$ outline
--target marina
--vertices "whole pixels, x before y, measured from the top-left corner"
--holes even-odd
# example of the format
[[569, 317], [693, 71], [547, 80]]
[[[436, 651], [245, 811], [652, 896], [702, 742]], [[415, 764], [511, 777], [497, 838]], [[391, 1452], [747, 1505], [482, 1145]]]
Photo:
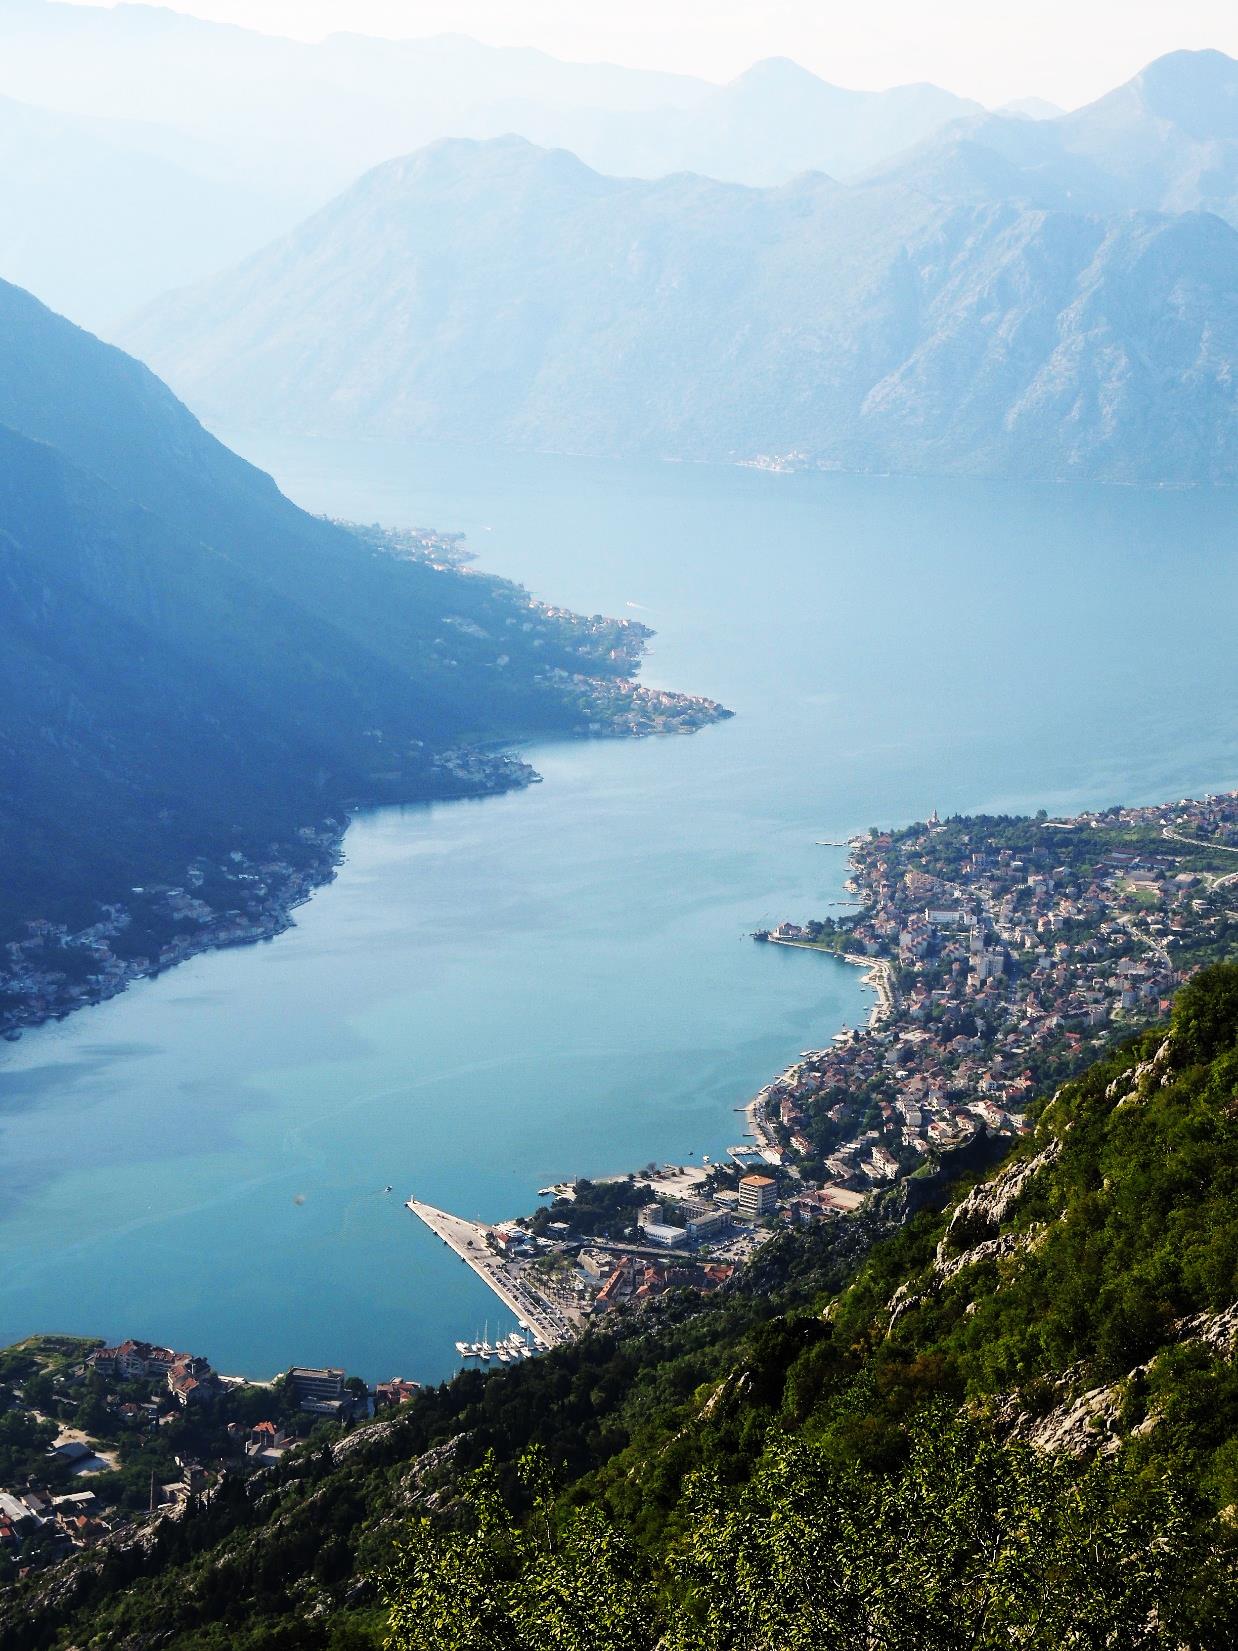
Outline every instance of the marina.
[[535, 1347], [530, 1333], [513, 1332], [493, 1345], [488, 1341], [488, 1326], [483, 1338], [474, 1342], [459, 1340], [454, 1343], [457, 1354], [464, 1360], [477, 1360], [485, 1363], [493, 1358], [502, 1363], [513, 1363], [533, 1356]]
[[[575, 1340], [581, 1328], [559, 1304], [549, 1299], [534, 1283], [528, 1266], [501, 1256], [491, 1243], [493, 1228], [451, 1214], [411, 1197], [405, 1206], [482, 1279], [530, 1335], [541, 1351]], [[487, 1335], [480, 1343], [456, 1342], [456, 1349], [461, 1357], [507, 1362], [526, 1355], [515, 1350], [515, 1338], [510, 1336], [496, 1346], [490, 1343]]]

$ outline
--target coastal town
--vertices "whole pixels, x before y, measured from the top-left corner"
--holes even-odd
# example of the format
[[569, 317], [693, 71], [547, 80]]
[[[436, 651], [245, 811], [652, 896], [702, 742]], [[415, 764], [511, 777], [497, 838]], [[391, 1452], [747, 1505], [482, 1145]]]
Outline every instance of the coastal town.
[[[1238, 793], [1152, 808], [1116, 809], [1064, 818], [939, 818], [850, 840], [847, 914], [756, 930], [758, 943], [830, 955], [864, 969], [875, 998], [867, 1025], [839, 1030], [828, 1047], [804, 1052], [742, 1108], [743, 1135], [712, 1162], [648, 1165], [621, 1176], [570, 1179], [544, 1188], [535, 1212], [493, 1224], [466, 1220], [411, 1197], [406, 1208], [482, 1279], [519, 1328], [455, 1344], [463, 1368], [508, 1366], [574, 1340], [618, 1313], [639, 1313], [670, 1292], [724, 1290], [737, 1271], [782, 1230], [846, 1218], [904, 1177], [936, 1171], [968, 1146], [1025, 1132], [1033, 1105], [1105, 1047], [1167, 1014], [1171, 994], [1192, 972], [1238, 945]], [[202, 1356], [133, 1339], [115, 1343], [42, 1336], [0, 1353], [0, 1570], [21, 1575], [105, 1542], [120, 1542], [207, 1499], [230, 1477], [274, 1469], [320, 1427], [354, 1424], [415, 1398], [419, 1383], [398, 1376], [371, 1386], [339, 1367], [294, 1366], [269, 1382], [221, 1374]]]
[[639, 1308], [671, 1289], [713, 1290], [781, 1228], [847, 1217], [878, 1192], [971, 1146], [1027, 1130], [1029, 1106], [1113, 1042], [1166, 1015], [1172, 993], [1195, 969], [1238, 947], [1238, 793], [1153, 807], [1117, 808], [1065, 818], [939, 818], [849, 841], [849, 914], [758, 929], [756, 941], [833, 955], [863, 969], [876, 998], [866, 1026], [839, 1030], [828, 1047], [804, 1052], [745, 1106], [745, 1134], [720, 1163], [646, 1168], [624, 1177], [566, 1182], [542, 1191], [553, 1200], [534, 1214], [493, 1226], [465, 1222], [410, 1199], [408, 1207], [479, 1273], [543, 1348], [570, 1339], [619, 1307]]
[[0, 1352], [0, 1578], [28, 1573], [108, 1541], [122, 1542], [156, 1520], [179, 1517], [212, 1494], [225, 1478], [274, 1468], [321, 1424], [346, 1424], [386, 1412], [415, 1397], [420, 1384], [397, 1377], [370, 1387], [343, 1369], [295, 1366], [267, 1383], [219, 1374], [205, 1357], [131, 1338], [112, 1346], [85, 1339], [44, 1335]]
[[1172, 991], [1198, 967], [1230, 953], [1238, 937], [1238, 796], [1230, 795], [1155, 807], [1120, 808], [1063, 819], [938, 819], [852, 841], [849, 888], [859, 904], [849, 917], [784, 923], [757, 936], [768, 943], [828, 951], [866, 968], [878, 996], [867, 1028], [840, 1031], [830, 1048], [808, 1052], [779, 1076], [749, 1108], [752, 1132], [766, 1158], [800, 1183], [789, 1204], [803, 1217], [837, 1210], [839, 1193], [867, 1193], [984, 1134], [1021, 1132], [1029, 1105], [1115, 1039], [1167, 1014]]
[[155, 881], [131, 888], [123, 898], [99, 904], [96, 920], [82, 929], [43, 918], [26, 921], [23, 935], [0, 946], [0, 1037], [15, 1042], [22, 1030], [116, 996], [136, 980], [159, 974], [201, 952], [272, 938], [292, 926], [292, 912], [333, 876], [340, 861], [345, 821], [330, 819], [299, 828], [292, 840], [261, 855], [235, 849], [218, 863], [202, 856], [190, 862], [176, 882]]
[[[501, 611], [499, 637], [515, 631], [535, 649], [549, 647], [576, 655], [580, 669], [559, 664], [533, 670], [531, 685], [575, 709], [578, 720], [571, 732], [577, 736], [617, 738], [689, 733], [732, 714], [710, 698], [647, 687], [635, 678], [653, 631], [637, 620], [576, 613], [560, 605], [544, 603], [517, 583], [469, 567], [475, 558], [461, 533], [441, 533], [428, 528], [400, 529], [336, 522], [378, 553], [426, 565], [438, 571], [464, 572], [484, 581]], [[449, 614], [444, 620], [450, 635], [436, 639], [437, 665], [454, 670], [461, 663], [451, 655], [450, 636], [489, 642], [495, 637], [473, 619]], [[458, 778], [487, 777], [487, 753], [474, 748], [439, 755], [435, 766]], [[511, 785], [526, 784], [539, 778], [527, 766], [509, 758]], [[492, 664], [501, 671], [511, 663], [508, 654], [500, 653]]]

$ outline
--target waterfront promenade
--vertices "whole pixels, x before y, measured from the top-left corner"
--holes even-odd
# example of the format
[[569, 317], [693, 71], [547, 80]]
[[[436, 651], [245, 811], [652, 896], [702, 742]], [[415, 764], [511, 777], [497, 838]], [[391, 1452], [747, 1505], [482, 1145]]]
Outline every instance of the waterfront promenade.
[[575, 1340], [580, 1330], [558, 1304], [548, 1299], [531, 1280], [527, 1266], [505, 1260], [489, 1245], [489, 1227], [451, 1214], [411, 1197], [405, 1206], [471, 1267], [493, 1292], [531, 1332], [541, 1347], [546, 1349]]
[[767, 943], [797, 949], [806, 949], [838, 958], [865, 971], [864, 984], [876, 993], [876, 999], [869, 1016], [870, 1027], [876, 1029], [893, 1016], [897, 1007], [892, 969], [888, 960], [861, 953], [839, 952], [810, 940], [802, 940], [780, 937], [774, 933], [764, 937]]

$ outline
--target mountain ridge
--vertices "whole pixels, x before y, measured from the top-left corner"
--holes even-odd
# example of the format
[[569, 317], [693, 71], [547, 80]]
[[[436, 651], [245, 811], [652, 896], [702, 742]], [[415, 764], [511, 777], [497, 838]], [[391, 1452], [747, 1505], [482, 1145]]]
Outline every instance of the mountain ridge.
[[1114, 213], [1128, 210], [1211, 211], [1238, 226], [1238, 62], [1217, 51], [1181, 52], [1160, 57], [1129, 81], [1086, 106], [1051, 120], [1026, 121], [998, 112], [947, 125], [904, 154], [882, 164], [869, 175], [875, 179], [898, 175], [942, 199], [968, 198], [969, 180], [984, 187], [984, 170], [960, 165], [961, 155], [982, 153], [993, 168], [988, 199], [1021, 199], [1034, 204], [1084, 212]]
[[899, 173], [851, 187], [814, 174], [765, 190], [680, 174], [656, 181], [605, 178], [574, 158], [513, 137], [484, 143], [450, 139], [376, 169], [296, 231], [217, 280], [149, 307], [121, 335], [203, 412], [320, 434], [351, 433], [734, 462], [775, 454], [826, 467], [1181, 483], [1230, 480], [1238, 471], [1238, 432], [1225, 362], [1238, 346], [1238, 234], [1208, 214], [1083, 214], [986, 196], [949, 201]]
[[[842, 91], [799, 69], [796, 131], [778, 137], [788, 99], [776, 87], [761, 95], [761, 73], [722, 87], [696, 78], [598, 63], [572, 63], [532, 49], [493, 47], [457, 34], [404, 41], [337, 33], [318, 43], [295, 41], [157, 8], [36, 3], [0, 7], [0, 93], [42, 109], [42, 121], [60, 125], [55, 154], [26, 134], [24, 153], [38, 157], [43, 194], [26, 186], [20, 151], [0, 152], [0, 202], [10, 214], [8, 259], [0, 274], [32, 287], [80, 323], [108, 328], [160, 290], [201, 278], [262, 244], [276, 227], [290, 226], [377, 164], [442, 137], [492, 138], [512, 129], [551, 147], [569, 146], [606, 171], [655, 175], [692, 167], [772, 185], [809, 166], [834, 172], [871, 166], [977, 104], [932, 87], [895, 88], [890, 93]], [[122, 143], [109, 165], [109, 146], [94, 147], [80, 122], [92, 118], [118, 127], [137, 121], [162, 129], [163, 153], [142, 157]], [[75, 174], [90, 175], [94, 186], [74, 192]], [[190, 162], [210, 150], [209, 176]], [[182, 166], [179, 181], [166, 176], [170, 158]], [[59, 212], [40, 210], [50, 197], [61, 203]]]

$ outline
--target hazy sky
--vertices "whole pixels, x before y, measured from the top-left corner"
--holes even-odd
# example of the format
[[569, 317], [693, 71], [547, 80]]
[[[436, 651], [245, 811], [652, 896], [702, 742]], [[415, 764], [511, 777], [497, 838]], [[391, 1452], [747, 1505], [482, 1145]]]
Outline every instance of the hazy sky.
[[597, 59], [699, 74], [718, 81], [729, 78], [762, 56], [787, 55], [839, 84], [871, 89], [911, 80], [929, 80], [991, 104], [1034, 94], [1073, 107], [1127, 78], [1150, 59], [1174, 48], [1215, 46], [1238, 57], [1238, 4], [1233, 0], [1007, 0], [739, 0], [167, 0], [176, 10], [311, 39], [338, 28], [405, 38], [444, 32], [466, 33], [495, 44], [534, 45], [565, 58]]

